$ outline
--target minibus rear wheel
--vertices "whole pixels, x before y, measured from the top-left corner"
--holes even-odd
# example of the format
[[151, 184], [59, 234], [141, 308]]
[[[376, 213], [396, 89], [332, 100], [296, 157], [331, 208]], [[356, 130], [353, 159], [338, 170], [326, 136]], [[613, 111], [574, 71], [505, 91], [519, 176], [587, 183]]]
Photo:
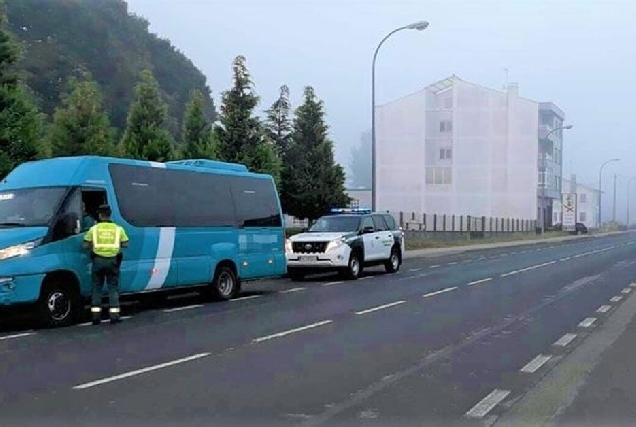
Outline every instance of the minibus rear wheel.
[[43, 326], [51, 328], [67, 326], [73, 324], [79, 312], [80, 300], [78, 292], [76, 288], [61, 276], [53, 276], [45, 278], [38, 302], [38, 317]]
[[232, 299], [238, 294], [240, 286], [237, 276], [234, 270], [230, 265], [223, 264], [216, 267], [215, 275], [210, 287], [211, 289], [212, 295], [215, 300], [226, 301]]

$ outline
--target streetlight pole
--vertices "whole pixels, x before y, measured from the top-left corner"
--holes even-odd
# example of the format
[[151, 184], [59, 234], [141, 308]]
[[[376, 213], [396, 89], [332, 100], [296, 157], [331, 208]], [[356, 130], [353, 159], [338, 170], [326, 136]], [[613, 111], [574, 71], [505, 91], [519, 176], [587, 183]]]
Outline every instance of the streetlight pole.
[[[543, 152], [541, 157], [542, 159], [541, 170], [543, 174], [543, 183], [541, 195], [540, 219], [541, 223], [541, 234], [543, 235], [545, 232], [545, 216], [544, 205], [545, 193], [547, 185], [546, 160], [547, 153]], [[560, 130], [568, 130], [573, 128], [573, 125], [567, 125], [565, 126], [557, 127], [548, 132], [543, 139], [549, 140], [549, 136], [553, 133]]]
[[408, 29], [422, 31], [428, 27], [429, 23], [426, 21], [420, 21], [398, 28], [392, 31], [383, 38], [378, 45], [373, 55], [371, 91], [372, 95], [372, 160], [372, 210], [376, 212], [377, 204], [377, 190], [376, 155], [376, 133], [375, 124], [376, 120], [375, 109], [375, 69], [377, 56], [381, 47], [387, 39], [397, 32]]
[[598, 225], [600, 229], [602, 225], [602, 172], [605, 166], [610, 163], [619, 161], [621, 160], [617, 158], [615, 159], [611, 159], [602, 164], [599, 170], [599, 185], [598, 189], [599, 193], [598, 213], [599, 223]]
[[632, 180], [636, 179], [636, 176], [633, 176], [628, 180], [627, 185], [627, 226], [628, 230], [630, 226], [630, 184]]

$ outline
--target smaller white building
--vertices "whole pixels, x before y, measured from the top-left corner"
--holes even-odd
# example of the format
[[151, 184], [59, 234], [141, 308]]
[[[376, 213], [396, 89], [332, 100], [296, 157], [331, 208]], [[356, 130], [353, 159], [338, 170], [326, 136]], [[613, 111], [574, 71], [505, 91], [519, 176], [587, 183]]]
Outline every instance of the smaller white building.
[[[599, 228], [598, 216], [599, 200], [599, 191], [593, 187], [575, 182], [577, 178], [573, 176], [572, 179], [562, 179], [562, 183], [561, 187], [563, 193], [577, 193], [577, 212], [576, 214], [577, 222], [583, 223], [587, 228]], [[563, 217], [561, 200], [554, 200], [553, 216], [552, 220], [553, 224], [562, 224]]]

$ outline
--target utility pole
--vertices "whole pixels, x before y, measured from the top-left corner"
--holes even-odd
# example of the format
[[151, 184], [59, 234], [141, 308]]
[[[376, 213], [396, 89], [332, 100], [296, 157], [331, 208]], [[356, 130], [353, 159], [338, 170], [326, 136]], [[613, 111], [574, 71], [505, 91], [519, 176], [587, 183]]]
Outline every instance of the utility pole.
[[613, 198], [613, 222], [616, 222], [616, 202], [617, 178], [617, 174], [614, 174], [614, 179]]

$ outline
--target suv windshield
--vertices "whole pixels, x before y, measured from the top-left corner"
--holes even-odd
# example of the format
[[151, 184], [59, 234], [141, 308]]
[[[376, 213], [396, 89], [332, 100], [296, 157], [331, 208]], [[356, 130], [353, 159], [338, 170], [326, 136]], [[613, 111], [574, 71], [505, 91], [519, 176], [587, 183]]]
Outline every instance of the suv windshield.
[[0, 191], [0, 228], [27, 226], [48, 226], [60, 203], [66, 192], [66, 188], [60, 187], [54, 188], [39, 188], [23, 189], [8, 191]]
[[311, 232], [347, 232], [356, 231], [359, 229], [360, 217], [352, 216], [327, 216], [319, 219], [308, 231]]

